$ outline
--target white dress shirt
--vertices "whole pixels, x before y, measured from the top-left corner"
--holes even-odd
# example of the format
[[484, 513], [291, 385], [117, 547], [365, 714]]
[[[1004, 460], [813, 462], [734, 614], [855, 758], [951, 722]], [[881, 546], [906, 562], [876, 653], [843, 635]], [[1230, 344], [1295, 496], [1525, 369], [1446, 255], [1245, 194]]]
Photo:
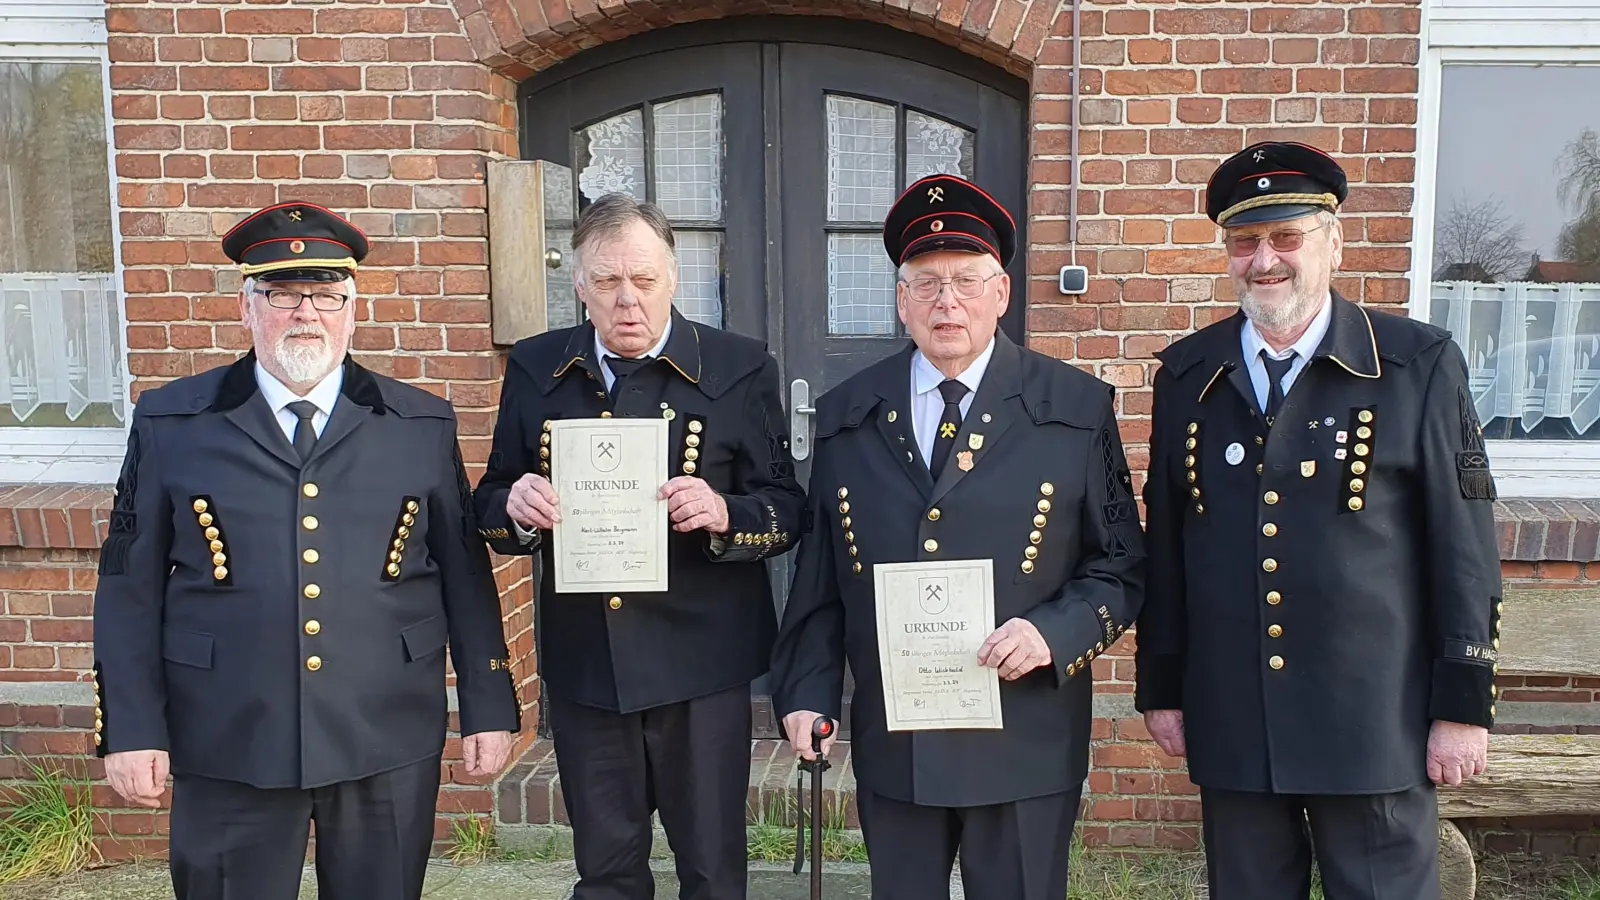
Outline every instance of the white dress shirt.
[[1330, 296], [1301, 337], [1292, 345], [1281, 352], [1274, 351], [1266, 342], [1253, 322], [1247, 320], [1241, 331], [1243, 360], [1249, 374], [1258, 404], [1258, 409], [1265, 410], [1269, 390], [1268, 375], [1260, 355], [1262, 351], [1275, 360], [1282, 360], [1295, 353], [1296, 357], [1280, 383], [1285, 398], [1295, 381], [1319, 346], [1329, 327], [1332, 305]]
[[291, 445], [299, 420], [295, 413], [286, 408], [289, 403], [303, 399], [311, 402], [318, 408], [312, 418], [312, 425], [316, 434], [320, 437], [339, 397], [342, 386], [343, 366], [337, 366], [302, 398], [267, 372], [258, 361], [255, 365], [255, 376], [262, 395]]
[[[601, 340], [597, 329], [594, 338], [594, 350], [604, 381], [605, 388], [609, 394], [616, 377], [605, 360], [606, 355], [619, 356], [624, 355], [605, 348]], [[657, 343], [645, 356], [659, 356], [664, 349], [672, 330], [672, 323], [670, 317], [666, 328]]]
[[[918, 349], [913, 355], [911, 370], [911, 396], [913, 429], [924, 463], [930, 467], [937, 428], [943, 416], [945, 401], [937, 387], [947, 378]], [[992, 335], [988, 346], [956, 379], [970, 388], [959, 404], [963, 421], [970, 409], [993, 352], [995, 341]]]

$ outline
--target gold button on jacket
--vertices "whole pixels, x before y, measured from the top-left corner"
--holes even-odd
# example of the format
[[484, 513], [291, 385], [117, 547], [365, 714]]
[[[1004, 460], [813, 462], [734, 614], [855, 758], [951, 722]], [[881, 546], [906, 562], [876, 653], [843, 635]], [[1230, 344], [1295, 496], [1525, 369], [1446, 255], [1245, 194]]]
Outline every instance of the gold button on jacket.
[[[271, 789], [299, 789], [366, 778], [436, 754], [452, 711], [464, 728], [519, 731], [522, 720], [510, 671], [488, 670], [488, 660], [510, 657], [490, 557], [480, 536], [466, 467], [475, 450], [461, 455], [455, 409], [442, 397], [346, 361], [313, 455], [302, 461], [258, 381], [255, 355], [144, 391], [136, 404], [98, 568], [92, 669], [98, 710], [97, 756], [163, 746], [174, 769]], [[413, 517], [398, 580], [386, 579], [395, 527], [407, 515]], [[448, 660], [458, 673], [452, 710], [444, 691]]]
[[[996, 625], [1018, 618], [1032, 623], [1051, 650], [1051, 662], [1017, 679], [997, 683], [1005, 705], [1004, 729], [923, 730], [910, 740], [887, 732], [878, 678], [858, 679], [854, 703], [879, 712], [858, 721], [851, 739], [887, 794], [931, 805], [984, 804], [1072, 789], [1082, 782], [1090, 734], [1076, 723], [1090, 721], [1095, 662], [1122, 655], [1145, 577], [1140, 514], [1116, 416], [1118, 400], [1095, 377], [1018, 346], [1003, 334], [996, 337], [987, 369], [952, 439], [947, 459], [941, 472], [931, 472], [917, 434], [939, 432], [913, 402], [912, 350], [902, 351], [834, 386], [816, 402], [811, 459], [812, 530], [801, 546], [771, 660], [776, 713], [787, 704], [832, 704], [846, 664], [879, 653], [878, 584], [905, 564], [986, 561], [992, 585], [994, 626], [964, 637], [976, 647]], [[947, 599], [959, 576], [904, 571], [904, 589], [912, 592], [891, 631], [952, 622]], [[1063, 766], [1039, 766], [1044, 757], [1067, 761]]]

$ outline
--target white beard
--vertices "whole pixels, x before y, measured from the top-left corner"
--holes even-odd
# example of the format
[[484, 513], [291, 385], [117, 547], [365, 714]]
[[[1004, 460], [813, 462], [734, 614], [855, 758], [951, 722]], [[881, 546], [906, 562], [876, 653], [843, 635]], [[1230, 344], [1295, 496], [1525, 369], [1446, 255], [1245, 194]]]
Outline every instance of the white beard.
[[[280, 369], [289, 380], [299, 385], [309, 385], [317, 382], [333, 370], [339, 361], [333, 354], [328, 334], [314, 325], [293, 326], [285, 331], [279, 342], [273, 349], [273, 358]], [[291, 339], [298, 335], [321, 335], [321, 342], [310, 343]]]
[[[1249, 287], [1248, 277], [1240, 285], [1240, 304], [1247, 317], [1264, 333], [1280, 333], [1288, 331], [1308, 320], [1319, 306], [1323, 298], [1312, 295], [1305, 288], [1300, 276], [1291, 276], [1291, 290], [1287, 298], [1277, 306], [1268, 306], [1257, 301]], [[1274, 276], [1281, 273], [1271, 272]]]

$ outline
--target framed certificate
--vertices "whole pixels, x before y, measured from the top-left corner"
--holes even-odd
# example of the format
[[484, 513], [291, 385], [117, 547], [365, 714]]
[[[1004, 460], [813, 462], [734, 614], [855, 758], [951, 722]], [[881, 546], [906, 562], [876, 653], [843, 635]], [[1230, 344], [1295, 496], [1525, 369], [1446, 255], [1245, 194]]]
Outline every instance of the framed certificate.
[[629, 417], [558, 420], [551, 425], [552, 485], [559, 500], [560, 519], [552, 530], [555, 592], [656, 592], [668, 590], [667, 544], [669, 524], [667, 500], [656, 499], [658, 490], [668, 479], [668, 420]]
[[1003, 727], [998, 669], [979, 665], [977, 652], [995, 628], [992, 559], [880, 564], [873, 566], [879, 651], [888, 731], [946, 729], [998, 729]]

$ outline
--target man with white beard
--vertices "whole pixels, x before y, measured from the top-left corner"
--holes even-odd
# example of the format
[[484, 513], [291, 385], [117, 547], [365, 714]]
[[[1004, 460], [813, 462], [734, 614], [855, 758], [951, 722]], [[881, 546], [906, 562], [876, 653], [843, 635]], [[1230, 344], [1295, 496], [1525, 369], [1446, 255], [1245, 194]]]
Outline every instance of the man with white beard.
[[367, 237], [341, 217], [312, 203], [285, 203], [252, 213], [223, 238], [222, 249], [242, 269], [241, 316], [254, 345], [240, 361], [144, 392], [137, 403], [100, 566], [95, 605], [96, 748], [112, 788], [130, 803], [159, 808], [171, 773], [170, 873], [178, 900], [292, 900], [298, 896], [310, 827], [314, 822], [319, 896], [332, 900], [420, 897], [431, 844], [449, 711], [445, 682], [446, 646], [454, 667], [465, 774], [491, 776], [504, 766], [521, 719], [487, 549], [479, 534], [450, 404], [432, 394], [369, 371], [348, 356], [355, 323], [355, 269], [368, 251]]
[[1337, 211], [1348, 191], [1345, 173], [1331, 157], [1302, 143], [1262, 143], [1225, 160], [1207, 186], [1207, 213], [1225, 231], [1224, 244], [1241, 311], [1167, 347], [1154, 382], [1151, 460], [1144, 495], [1148, 510], [1148, 589], [1137, 627], [1137, 706], [1162, 750], [1187, 760], [1190, 778], [1200, 787], [1211, 896], [1225, 900], [1306, 900], [1314, 857], [1327, 896], [1347, 900], [1438, 899], [1436, 784], [1456, 784], [1485, 771], [1488, 728], [1493, 726], [1501, 583], [1491, 504], [1496, 496], [1462, 352], [1449, 333], [1408, 317], [1367, 310], [1330, 287], [1344, 251]]

